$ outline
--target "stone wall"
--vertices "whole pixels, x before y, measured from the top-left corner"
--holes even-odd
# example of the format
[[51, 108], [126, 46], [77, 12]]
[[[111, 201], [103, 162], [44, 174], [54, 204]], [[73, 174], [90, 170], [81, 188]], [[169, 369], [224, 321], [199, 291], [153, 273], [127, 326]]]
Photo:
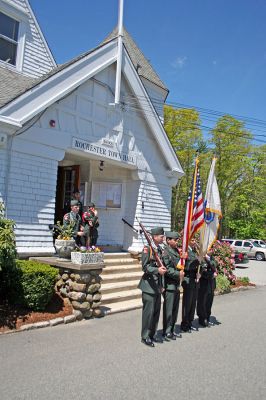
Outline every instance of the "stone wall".
[[101, 303], [101, 279], [100, 275], [103, 269], [79, 271], [77, 273], [70, 269], [59, 268], [59, 273], [58, 280], [56, 284], [56, 288], [63, 297], [67, 297], [70, 301], [74, 310], [74, 313], [78, 319], [97, 317], [102, 317], [103, 313], [100, 307]]

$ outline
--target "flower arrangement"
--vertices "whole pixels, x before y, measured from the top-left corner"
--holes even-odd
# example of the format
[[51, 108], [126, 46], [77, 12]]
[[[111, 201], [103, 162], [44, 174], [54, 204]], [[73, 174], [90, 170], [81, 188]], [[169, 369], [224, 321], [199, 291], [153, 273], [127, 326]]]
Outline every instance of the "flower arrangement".
[[90, 246], [86, 248], [81, 247], [77, 248], [74, 250], [75, 252], [88, 253], [97, 253], [101, 252], [101, 249], [100, 248], [95, 246], [91, 246], [90, 248]]
[[71, 261], [75, 264], [90, 264], [103, 263], [104, 261], [104, 253], [99, 249], [101, 248], [94, 246], [90, 246], [92, 247], [84, 248], [77, 248], [73, 251], [71, 253]]

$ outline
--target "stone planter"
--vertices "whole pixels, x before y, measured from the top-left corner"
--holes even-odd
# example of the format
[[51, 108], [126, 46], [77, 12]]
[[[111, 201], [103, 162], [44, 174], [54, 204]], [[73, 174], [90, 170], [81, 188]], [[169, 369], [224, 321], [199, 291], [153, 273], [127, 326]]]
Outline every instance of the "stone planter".
[[70, 261], [71, 257], [71, 253], [75, 248], [76, 246], [75, 241], [74, 239], [66, 240], [60, 239], [56, 239], [55, 242], [55, 246], [58, 256], [61, 260], [65, 260]]
[[72, 250], [71, 255], [71, 260], [73, 264], [90, 264], [103, 263], [104, 261], [104, 253], [102, 252], [88, 253], [84, 252], [73, 252]]

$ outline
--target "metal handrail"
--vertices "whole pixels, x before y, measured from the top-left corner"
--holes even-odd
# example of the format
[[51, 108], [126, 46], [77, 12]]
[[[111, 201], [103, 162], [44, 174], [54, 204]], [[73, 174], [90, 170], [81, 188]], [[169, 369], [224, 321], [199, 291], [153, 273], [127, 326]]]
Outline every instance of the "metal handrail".
[[127, 225], [134, 231], [139, 234], [142, 234], [142, 230], [138, 230], [131, 224], [126, 220], [123, 218], [122, 217], [122, 221]]

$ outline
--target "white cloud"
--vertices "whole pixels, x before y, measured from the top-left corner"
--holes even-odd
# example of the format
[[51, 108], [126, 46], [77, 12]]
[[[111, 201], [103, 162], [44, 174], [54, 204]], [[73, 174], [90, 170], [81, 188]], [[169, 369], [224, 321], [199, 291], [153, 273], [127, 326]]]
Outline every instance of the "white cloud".
[[176, 69], [180, 69], [183, 68], [187, 60], [187, 57], [185, 56], [180, 56], [176, 58], [171, 64], [172, 67]]

